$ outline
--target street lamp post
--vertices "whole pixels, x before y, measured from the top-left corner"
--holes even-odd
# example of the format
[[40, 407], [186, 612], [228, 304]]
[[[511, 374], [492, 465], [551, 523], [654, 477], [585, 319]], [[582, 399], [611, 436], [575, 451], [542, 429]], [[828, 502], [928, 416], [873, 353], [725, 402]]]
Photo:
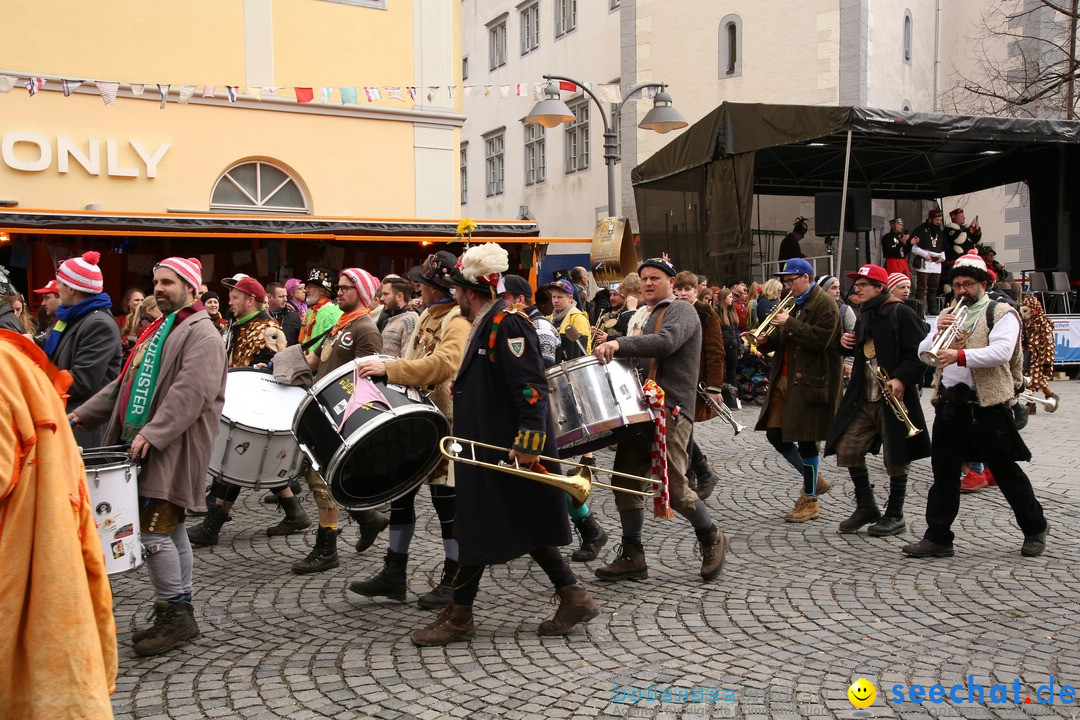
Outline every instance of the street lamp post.
[[616, 217], [615, 171], [617, 144], [617, 132], [612, 123], [618, 121], [624, 105], [631, 97], [644, 88], [654, 87], [660, 89], [654, 98], [654, 105], [637, 127], [653, 130], [661, 134], [686, 127], [688, 123], [672, 105], [671, 97], [666, 92], [667, 84], [654, 82], [638, 83], [626, 91], [610, 117], [599, 99], [590, 89], [580, 82], [571, 78], [557, 75], [543, 75], [548, 84], [544, 91], [545, 98], [537, 103], [523, 121], [529, 124], [539, 124], [550, 129], [574, 120], [574, 115], [566, 104], [561, 100], [559, 88], [554, 81], [566, 81], [574, 84], [591, 98], [599, 110], [604, 128], [604, 158], [607, 169], [608, 193], [608, 215]]

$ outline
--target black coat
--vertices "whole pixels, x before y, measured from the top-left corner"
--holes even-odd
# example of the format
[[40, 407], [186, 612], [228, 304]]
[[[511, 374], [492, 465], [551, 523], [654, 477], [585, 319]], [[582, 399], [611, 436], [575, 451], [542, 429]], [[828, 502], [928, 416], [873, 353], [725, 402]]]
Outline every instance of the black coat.
[[70, 371], [73, 379], [67, 402], [67, 411], [72, 412], [120, 374], [122, 348], [119, 329], [113, 317], [102, 310], [93, 310], [67, 326], [62, 333], [58, 344], [49, 359], [58, 369]]
[[[453, 386], [454, 414], [454, 435], [511, 449], [520, 432], [535, 434], [541, 441], [535, 453], [551, 458], [557, 457], [555, 427], [549, 408], [547, 383], [537, 333], [528, 317], [520, 313], [503, 314], [496, 330], [492, 327], [497, 316], [506, 308], [500, 299], [481, 321], [465, 351], [461, 367]], [[537, 481], [490, 469], [459, 463], [454, 468], [457, 500], [456, 533], [459, 544], [459, 561], [466, 565], [505, 563], [543, 546], [561, 546], [571, 542], [564, 491]], [[494, 463], [507, 458], [506, 452], [477, 450], [477, 458]], [[559, 473], [558, 463], [549, 463], [549, 471]]]
[[[860, 313], [856, 327], [856, 333], [869, 322], [869, 337], [873, 338], [878, 364], [893, 378], [901, 380], [905, 385], [904, 403], [908, 416], [913, 425], [923, 431], [911, 438], [907, 438], [905, 428], [889, 407], [883, 407], [884, 431], [888, 438], [892, 463], [900, 465], [930, 456], [931, 446], [929, 429], [924, 418], [918, 392], [918, 384], [925, 371], [925, 364], [918, 358], [918, 347], [926, 333], [924, 323], [912, 309], [901, 301], [882, 302], [875, 310]], [[824, 456], [835, 454], [835, 444], [866, 400], [865, 381], [868, 370], [863, 343], [857, 341], [854, 351], [840, 350], [854, 356], [853, 372], [825, 445]], [[878, 438], [871, 450], [876, 455], [881, 449], [882, 439]]]
[[23, 335], [26, 331], [19, 317], [14, 311], [12, 307], [9, 303], [0, 303], [0, 329], [5, 329]]

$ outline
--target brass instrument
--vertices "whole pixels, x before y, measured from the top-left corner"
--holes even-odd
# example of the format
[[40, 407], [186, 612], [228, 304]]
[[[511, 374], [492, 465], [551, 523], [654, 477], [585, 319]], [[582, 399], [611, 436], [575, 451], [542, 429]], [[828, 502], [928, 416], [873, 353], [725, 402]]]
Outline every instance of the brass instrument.
[[[606, 469], [594, 467], [562, 459], [539, 456], [539, 459], [578, 467], [578, 472], [570, 476], [551, 474], [538, 463], [531, 468], [520, 467], [516, 461], [512, 464], [505, 462], [494, 463], [476, 459], [476, 447], [510, 453], [508, 448], [446, 435], [439, 443], [439, 450], [443, 456], [452, 461], [485, 468], [514, 475], [559, 488], [567, 493], [579, 504], [587, 502], [592, 486], [598, 486], [616, 491], [644, 497], [653, 497], [653, 493], [621, 488], [593, 480], [592, 473], [601, 472], [642, 482], [652, 484], [652, 479]], [[469, 456], [463, 456], [463, 443], [469, 445], [470, 452]]]
[[918, 354], [920, 358], [926, 365], [937, 366], [937, 354], [940, 350], [950, 348], [960, 339], [961, 329], [970, 311], [970, 306], [962, 304], [956, 307], [954, 313], [955, 319], [950, 326], [936, 335], [929, 349]]
[[1047, 412], [1051, 413], [1055, 412], [1058, 407], [1060, 399], [1058, 395], [1053, 393], [1048, 398], [1043, 398], [1027, 393], [1019, 393], [1016, 397], [1019, 402], [1026, 403], [1033, 403], [1042, 406]]
[[699, 383], [698, 388], [698, 392], [709, 407], [719, 416], [731, 426], [736, 436], [745, 428], [736, 422], [730, 411], [724, 403], [717, 403], [708, 391], [704, 383]]
[[898, 398], [892, 393], [888, 383], [890, 379], [887, 372], [879, 366], [873, 366], [868, 362], [867, 367], [871, 369], [891, 410], [897, 418], [905, 427], [907, 431], [907, 437], [910, 438], [922, 432], [922, 429], [915, 427], [909, 417], [906, 408], [903, 403], [902, 398]]
[[746, 334], [756, 343], [760, 343], [763, 339], [767, 337], [775, 330], [776, 326], [772, 325], [772, 319], [781, 312], [789, 313], [794, 309], [796, 304], [794, 295], [788, 292], [779, 302], [776, 306], [762, 322], [753, 330]]

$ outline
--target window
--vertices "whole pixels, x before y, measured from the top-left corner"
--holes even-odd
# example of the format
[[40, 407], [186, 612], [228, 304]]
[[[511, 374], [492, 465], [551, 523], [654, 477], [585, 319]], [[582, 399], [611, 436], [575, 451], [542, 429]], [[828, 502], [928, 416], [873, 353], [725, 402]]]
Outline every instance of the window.
[[520, 11], [521, 25], [521, 55], [525, 55], [539, 48], [540, 42], [540, 20], [539, 1], [535, 0], [523, 6]]
[[507, 33], [506, 16], [505, 14], [488, 26], [489, 30], [489, 69], [494, 70], [505, 65], [507, 61]]
[[243, 161], [226, 170], [214, 185], [209, 209], [219, 211], [248, 211], [292, 213], [310, 213], [303, 189], [297, 180], [284, 169], [265, 161]]
[[467, 173], [467, 155], [468, 143], [461, 143], [459, 154], [459, 169], [460, 191], [460, 204], [463, 205], [467, 204], [467, 190], [468, 186]]
[[467, 56], [462, 57], [462, 79], [467, 81], [469, 73], [469, 60]]
[[577, 0], [555, 0], [555, 37], [559, 38], [575, 30], [577, 25]]
[[911, 64], [912, 56], [912, 16], [910, 10], [905, 10], [903, 26], [903, 59], [906, 64]]
[[589, 167], [590, 144], [589, 131], [589, 110], [588, 99], [583, 97], [567, 104], [575, 117], [574, 121], [565, 125], [565, 173], [569, 174], [585, 170]]
[[609, 10], [617, 10], [620, 6], [620, 0], [609, 0]]
[[721, 20], [719, 32], [719, 75], [721, 79], [740, 76], [742, 68], [742, 29], [741, 18], [736, 15], [729, 15]]
[[504, 132], [501, 130], [496, 133], [485, 137], [485, 170], [486, 196], [491, 197], [503, 194], [504, 182]]
[[525, 142], [524, 146], [525, 156], [525, 185], [529, 186], [542, 183], [546, 180], [546, 162], [545, 129], [542, 125], [525, 124]]

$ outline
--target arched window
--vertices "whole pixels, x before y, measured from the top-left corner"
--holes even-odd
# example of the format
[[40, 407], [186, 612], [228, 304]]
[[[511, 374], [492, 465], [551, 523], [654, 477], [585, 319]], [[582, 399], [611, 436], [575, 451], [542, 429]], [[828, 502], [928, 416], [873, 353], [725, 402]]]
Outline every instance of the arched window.
[[298, 180], [287, 171], [267, 161], [256, 160], [240, 162], [226, 170], [216, 182], [212, 193], [210, 207], [212, 211], [250, 211], [270, 213], [310, 213], [306, 195]]
[[912, 58], [913, 21], [910, 10], [905, 9], [902, 40], [903, 42], [903, 59], [906, 64], [911, 64]]
[[721, 20], [719, 28], [719, 75], [720, 79], [741, 75], [742, 65], [742, 26], [740, 16], [732, 14], [725, 17]]

